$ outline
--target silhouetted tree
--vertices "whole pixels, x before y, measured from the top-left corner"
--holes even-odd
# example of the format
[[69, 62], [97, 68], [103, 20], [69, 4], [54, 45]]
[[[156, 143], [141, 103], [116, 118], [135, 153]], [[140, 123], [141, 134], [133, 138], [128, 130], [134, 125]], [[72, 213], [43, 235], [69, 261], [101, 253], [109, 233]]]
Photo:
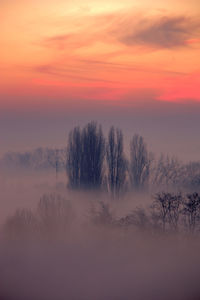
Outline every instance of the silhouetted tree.
[[126, 173], [127, 165], [126, 160], [124, 156], [123, 149], [123, 136], [122, 131], [118, 129], [116, 130], [112, 126], [109, 132], [107, 145], [106, 149], [106, 153], [108, 168], [108, 182], [109, 190], [111, 194], [113, 197], [118, 196], [123, 189], [125, 184], [126, 177]]
[[79, 127], [76, 127], [69, 133], [68, 142], [67, 154], [66, 169], [68, 177], [68, 183], [69, 187], [75, 189], [80, 188], [81, 181], [81, 169], [82, 149], [82, 142], [81, 131]]
[[197, 223], [197, 222], [200, 218], [200, 198], [199, 194], [195, 192], [196, 193], [189, 194], [187, 195], [187, 199], [184, 203], [184, 207], [183, 212], [185, 214], [186, 218], [187, 225], [191, 233], [194, 233]]
[[153, 209], [156, 210], [158, 216], [161, 221], [162, 225], [163, 232], [164, 231], [165, 231], [167, 219], [168, 211], [168, 199], [171, 198], [171, 195], [166, 193], [160, 193], [162, 194], [158, 194], [155, 196], [155, 200], [153, 205]]
[[151, 154], [148, 152], [146, 143], [144, 141], [143, 137], [136, 134], [133, 137], [130, 144], [130, 178], [132, 187], [137, 190], [141, 190], [147, 185], [150, 173], [150, 166], [152, 159]]
[[176, 194], [161, 192], [163, 193], [158, 193], [154, 198], [154, 202], [152, 207], [157, 215], [161, 222], [163, 231], [167, 230], [166, 229], [166, 224], [168, 224], [168, 227], [176, 231], [178, 228], [178, 223], [181, 212], [181, 206], [183, 202], [183, 199], [181, 194]]
[[105, 141], [101, 127], [100, 125], [99, 128], [95, 122], [90, 122], [83, 128], [82, 133], [82, 137], [81, 141], [82, 145], [81, 164], [81, 171], [80, 175], [81, 187], [87, 189], [100, 188], [102, 184], [103, 176], [103, 165], [105, 154]]
[[68, 176], [69, 183], [69, 187], [76, 189], [81, 188], [87, 189], [100, 188], [102, 184], [103, 176], [103, 165], [105, 153], [105, 140], [103, 136], [102, 130], [100, 126], [98, 127], [95, 122], [89, 122], [82, 130], [78, 127], [75, 128], [70, 132], [68, 141], [67, 162], [66, 168]]

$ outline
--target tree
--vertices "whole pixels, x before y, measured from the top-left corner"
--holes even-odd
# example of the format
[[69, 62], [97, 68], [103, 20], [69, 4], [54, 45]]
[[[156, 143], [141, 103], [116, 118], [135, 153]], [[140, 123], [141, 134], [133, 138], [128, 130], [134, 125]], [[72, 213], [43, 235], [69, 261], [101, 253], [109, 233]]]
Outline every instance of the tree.
[[166, 156], [162, 154], [159, 159], [156, 163], [155, 167], [153, 168], [152, 177], [152, 182], [153, 186], [165, 188], [174, 187], [179, 187], [182, 183], [184, 176], [185, 172], [185, 168], [177, 158]]
[[173, 229], [171, 230], [177, 231], [178, 227], [179, 218], [180, 218], [182, 204], [183, 202], [183, 198], [181, 194], [175, 194], [162, 192], [155, 195], [154, 200], [153, 206], [152, 207], [154, 211], [158, 218], [161, 222], [162, 226], [162, 230], [164, 231], [166, 230], [166, 226], [168, 223], [168, 228]]
[[199, 190], [200, 188], [200, 162], [190, 162], [184, 166], [184, 169], [182, 183], [183, 186], [186, 187], [191, 190]]
[[183, 212], [185, 214], [188, 227], [190, 232], [193, 233], [194, 233], [196, 227], [197, 221], [200, 217], [200, 198], [199, 194], [195, 192], [196, 193], [189, 194], [187, 195], [187, 199], [184, 203], [184, 207]]
[[79, 127], [75, 127], [69, 134], [68, 141], [67, 154], [66, 169], [68, 177], [68, 183], [69, 187], [73, 189], [77, 189], [80, 188], [81, 166], [82, 148], [82, 144], [81, 131]]
[[78, 127], [76, 127], [70, 132], [68, 142], [67, 160], [66, 169], [68, 177], [69, 183], [69, 187], [75, 189], [81, 188], [86, 189], [100, 188], [102, 184], [103, 176], [103, 165], [105, 153], [105, 140], [103, 136], [102, 130], [100, 126], [98, 127], [95, 122], [89, 122], [82, 130]]
[[81, 161], [81, 168], [80, 177], [81, 187], [87, 189], [100, 188], [102, 184], [103, 176], [103, 165], [105, 154], [105, 141], [101, 127], [101, 126], [98, 127], [96, 122], [90, 122], [83, 128], [82, 133], [82, 138], [81, 142], [82, 146]]
[[68, 201], [60, 195], [55, 193], [51, 193], [53, 194], [45, 194], [41, 197], [37, 207], [37, 211], [36, 212], [39, 228], [42, 234], [49, 235], [55, 234], [57, 235], [63, 232], [65, 232], [69, 225], [72, 219], [72, 211], [71, 206], [69, 201]]
[[107, 145], [106, 150], [106, 154], [108, 169], [108, 182], [109, 190], [112, 196], [114, 197], [119, 196], [120, 192], [122, 192], [123, 189], [125, 184], [126, 177], [126, 173], [127, 165], [126, 160], [124, 156], [123, 149], [123, 136], [122, 131], [113, 127], [112, 126], [109, 132]]
[[146, 143], [144, 141], [143, 137], [136, 134], [133, 137], [130, 144], [130, 156], [131, 154], [130, 161], [130, 178], [132, 187], [136, 190], [141, 190], [147, 185], [150, 173], [150, 169], [151, 161], [152, 161], [151, 154], [148, 152]]

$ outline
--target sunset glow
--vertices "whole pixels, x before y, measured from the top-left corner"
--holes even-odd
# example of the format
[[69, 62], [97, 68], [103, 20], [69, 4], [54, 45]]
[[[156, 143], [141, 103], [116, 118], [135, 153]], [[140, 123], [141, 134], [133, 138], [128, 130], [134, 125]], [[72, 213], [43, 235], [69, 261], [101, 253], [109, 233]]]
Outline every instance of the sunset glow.
[[[128, 101], [134, 104], [144, 95], [148, 101], [147, 89], [154, 95], [154, 100], [179, 102], [186, 101], [200, 101], [200, 39], [199, 2], [182, 0], [168, 1], [158, 0], [154, 1], [144, 0], [137, 2], [127, 0], [122, 2], [117, 0], [102, 1], [85, 1], [84, 5], [80, 0], [70, 2], [62, 0], [54, 1], [39, 0], [1, 1], [0, 8], [1, 25], [0, 30], [1, 41], [0, 70], [0, 108], [19, 107], [31, 108], [34, 102], [39, 104], [41, 108], [45, 106], [45, 101], [54, 99], [58, 105], [64, 103], [67, 108], [71, 99], [82, 101], [86, 99], [117, 103]], [[140, 97], [133, 96], [139, 93]]]

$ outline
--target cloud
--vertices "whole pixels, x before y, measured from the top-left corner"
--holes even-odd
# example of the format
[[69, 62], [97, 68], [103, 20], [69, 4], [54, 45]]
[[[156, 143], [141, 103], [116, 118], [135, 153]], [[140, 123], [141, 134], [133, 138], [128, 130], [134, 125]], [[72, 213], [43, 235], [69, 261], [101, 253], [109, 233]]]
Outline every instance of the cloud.
[[141, 16], [141, 13], [123, 11], [110, 14], [104, 14], [96, 16], [89, 16], [80, 18], [78, 26], [74, 20], [74, 30], [63, 33], [51, 36], [45, 38], [42, 43], [44, 47], [57, 48], [58, 50], [75, 49], [85, 47], [90, 47], [96, 43], [101, 42], [112, 45], [115, 44], [119, 46], [118, 41], [123, 45], [130, 46], [144, 46], [151, 49], [160, 48], [169, 49], [183, 47], [192, 47], [192, 44], [199, 43], [200, 29], [200, 22], [193, 17], [187, 17], [186, 15], [176, 16], [170, 16], [165, 13], [164, 15], [150, 16]]
[[60, 42], [68, 40], [71, 36], [68, 34], [64, 34], [66, 35], [56, 35], [46, 39], [47, 42]]
[[[96, 76], [90, 76], [86, 75], [88, 74], [87, 70], [84, 69], [84, 65], [78, 65], [80, 66], [72, 65], [67, 65], [69, 66], [58, 64], [60, 63], [55, 63], [44, 65], [39, 65], [35, 67], [34, 67], [30, 69], [38, 73], [55, 76], [55, 77], [59, 78], [72, 79], [80, 81], [96, 82], [98, 83], [102, 82], [103, 83], [116, 83], [116, 81], [111, 80]], [[77, 61], [73, 62], [76, 63], [76, 62]]]
[[110, 40], [111, 36], [109, 36], [109, 29], [111, 25], [115, 20], [118, 16], [118, 14], [104, 14], [97, 15], [93, 15], [79, 16], [78, 22], [76, 17], [67, 18], [61, 23], [60, 32], [51, 36], [47, 36], [39, 43], [43, 46], [50, 48], [55, 48], [59, 50], [65, 50], [71, 48], [75, 49], [85, 47], [89, 47], [96, 43], [100, 41]]
[[127, 22], [126, 24], [127, 28], [124, 28], [123, 34], [119, 38], [120, 42], [124, 43], [124, 44], [129, 46], [138, 45], [147, 45], [154, 48], [174, 48], [179, 47], [188, 46], [187, 41], [194, 37], [198, 36], [200, 29], [200, 23], [193, 20], [184, 16], [174, 17], [165, 16], [157, 19], [143, 19], [139, 20], [137, 24], [133, 25]]
[[87, 36], [87, 39], [83, 39], [83, 35], [82, 37], [81, 34], [77, 33], [68, 33], [70, 34], [56, 35], [45, 38], [43, 42], [42, 43], [45, 47], [50, 48], [55, 48], [59, 50], [65, 50], [71, 48], [77, 49], [86, 45], [89, 43], [90, 40]]

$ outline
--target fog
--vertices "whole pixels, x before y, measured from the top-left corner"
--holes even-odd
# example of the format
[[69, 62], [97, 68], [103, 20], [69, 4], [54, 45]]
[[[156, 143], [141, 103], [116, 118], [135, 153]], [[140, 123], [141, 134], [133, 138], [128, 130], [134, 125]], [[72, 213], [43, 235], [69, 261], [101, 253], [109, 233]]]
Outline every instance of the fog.
[[199, 155], [200, 143], [197, 138], [200, 123], [199, 119], [200, 107], [198, 102], [173, 103], [142, 99], [135, 104], [131, 103], [131, 95], [129, 101], [125, 98], [123, 106], [118, 103], [114, 103], [98, 101], [92, 102], [83, 101], [81, 106], [74, 101], [70, 102], [70, 108], [63, 107], [55, 101], [56, 105], [52, 111], [47, 110], [43, 111], [38, 110], [14, 111], [4, 111], [0, 112], [0, 137], [1, 141], [0, 156], [9, 151], [25, 151], [42, 146], [57, 147], [65, 147], [67, 142], [67, 136], [69, 132], [73, 127], [78, 125], [83, 126], [92, 119], [102, 123], [105, 135], [111, 125], [117, 126], [124, 131], [126, 147], [129, 147], [129, 141], [133, 134], [137, 133], [143, 135], [149, 146], [151, 151], [157, 154], [161, 152], [179, 157], [182, 161], [199, 160]]
[[148, 299], [199, 299], [199, 243], [189, 240], [190, 245], [185, 245], [184, 241], [151, 239], [146, 235], [141, 236], [131, 233], [125, 236], [121, 236], [120, 232], [108, 232], [104, 230], [91, 232], [86, 228], [78, 232], [71, 229], [65, 242], [46, 242], [22, 243], [1, 247], [1, 254], [0, 258], [1, 268], [1, 299]]
[[[200, 300], [199, 276], [200, 270], [200, 234], [200, 203], [199, 190], [199, 174], [200, 166], [197, 161], [192, 166], [164, 157], [159, 164], [158, 155], [161, 151], [176, 155], [185, 161], [193, 160], [197, 157], [199, 142], [190, 133], [198, 122], [196, 117], [184, 123], [185, 113], [178, 117], [169, 115], [161, 122], [159, 118], [152, 120], [150, 115], [136, 116], [132, 121], [132, 114], [128, 115], [125, 123], [122, 116], [118, 121], [125, 133], [125, 154], [130, 158], [127, 154], [129, 139], [136, 133], [143, 134], [150, 150], [156, 153], [155, 160], [145, 152], [150, 166], [141, 190], [131, 187], [130, 169], [125, 163], [124, 184], [121, 188], [121, 193], [111, 195], [105, 186], [109, 187], [108, 168], [105, 172], [106, 158], [102, 164], [102, 175], [100, 188], [87, 191], [79, 186], [76, 190], [69, 186], [69, 173], [64, 162], [61, 170], [57, 169], [58, 156], [48, 156], [49, 151], [41, 151], [41, 157], [37, 156], [38, 152], [30, 152], [29, 159], [24, 155], [22, 160], [17, 160], [21, 155], [15, 156], [16, 161], [11, 159], [10, 169], [4, 164], [0, 172], [0, 299], [7, 300], [62, 300], [66, 299], [75, 300], [152, 300]], [[40, 132], [36, 129], [41, 127], [41, 123], [36, 124], [34, 119], [27, 121], [27, 117], [18, 124], [13, 134], [11, 128], [0, 129], [4, 136], [5, 150], [15, 150], [26, 151], [42, 141], [55, 149], [67, 145], [67, 134], [76, 121], [61, 119], [52, 133], [48, 125], [53, 119], [43, 119], [45, 126]], [[172, 200], [176, 204], [166, 220], [158, 205], [160, 196], [162, 202], [165, 196]], [[191, 193], [191, 199], [198, 205], [193, 223], [189, 222], [191, 215], [185, 213], [188, 198], [187, 193]], [[111, 122], [116, 123], [118, 119], [106, 120], [102, 121], [106, 138]], [[13, 137], [17, 132], [21, 133], [19, 140]], [[29, 125], [21, 131], [21, 127], [24, 123]], [[156, 194], [159, 192], [166, 192], [169, 194]], [[28, 137], [34, 131], [35, 136]], [[183, 152], [178, 151], [183, 146]], [[175, 126], [177, 120], [181, 122]], [[191, 129], [186, 126], [192, 124]], [[31, 140], [32, 145], [26, 141]]]
[[137, 205], [143, 207], [151, 203], [151, 194], [140, 194], [128, 193], [122, 198], [122, 202], [120, 199], [116, 201], [111, 200], [107, 194], [102, 192], [92, 193], [94, 192], [87, 193], [80, 191], [70, 191], [67, 187], [67, 177], [65, 172], [59, 172], [56, 179], [55, 169], [48, 171], [44, 170], [42, 171], [18, 170], [14, 171], [13, 170], [0, 172], [0, 188], [1, 192], [0, 205], [1, 206], [0, 213], [0, 224], [3, 224], [8, 216], [12, 215], [16, 210], [25, 208], [30, 209], [35, 209], [40, 198], [45, 194], [57, 193], [62, 195], [65, 198], [69, 200], [73, 203], [73, 207], [76, 207], [76, 213], [82, 209], [81, 213], [79, 213], [79, 218], [88, 214], [91, 205], [96, 204], [104, 200], [112, 205], [113, 209], [117, 215], [124, 215], [130, 211], [137, 207]]
[[[66, 177], [65, 172], [59, 174], [56, 185], [55, 172], [24, 172], [13, 174], [8, 173], [1, 174], [1, 232], [0, 255], [0, 299], [11, 300], [43, 300], [68, 299], [83, 300], [128, 299], [144, 300], [148, 299], [157, 300], [174, 299], [179, 300], [198, 300], [200, 296], [199, 280], [200, 264], [199, 252], [200, 248], [200, 241], [198, 235], [192, 236], [184, 232], [163, 234], [158, 231], [152, 231], [151, 227], [140, 228], [136, 226], [124, 227], [111, 224], [105, 219], [98, 218], [102, 203], [109, 206], [109, 211], [114, 219], [118, 220], [138, 207], [148, 208], [152, 201], [152, 195], [147, 193], [129, 193], [119, 199], [111, 199], [104, 193], [69, 192], [66, 188]], [[41, 213], [40, 199], [45, 195], [59, 195], [66, 203], [65, 225], [52, 219], [50, 223], [45, 223]], [[29, 210], [40, 220], [37, 227], [32, 228], [26, 218], [27, 223], [20, 223], [15, 214], [18, 208]]]
[[[5, 220], [7, 216], [15, 212], [16, 208], [34, 208], [36, 205], [41, 195], [48, 192], [54, 191], [56, 186], [56, 177], [54, 171], [46, 171], [36, 172], [28, 170], [13, 170], [8, 171], [4, 170], [0, 173], [0, 188], [1, 192], [0, 203], [0, 223], [2, 224]], [[65, 173], [61, 173], [63, 174], [59, 174], [59, 180], [64, 187], [66, 187], [66, 177]]]
[[0, 14], [1, 18], [0, 75], [3, 71], [0, 82], [0, 300], [200, 300], [200, 140], [199, 136], [200, 120], [200, 74], [199, 69], [200, 23], [196, 0], [143, 0], [139, 1], [97, 0], [91, 1], [41, 0], [0, 0]]

